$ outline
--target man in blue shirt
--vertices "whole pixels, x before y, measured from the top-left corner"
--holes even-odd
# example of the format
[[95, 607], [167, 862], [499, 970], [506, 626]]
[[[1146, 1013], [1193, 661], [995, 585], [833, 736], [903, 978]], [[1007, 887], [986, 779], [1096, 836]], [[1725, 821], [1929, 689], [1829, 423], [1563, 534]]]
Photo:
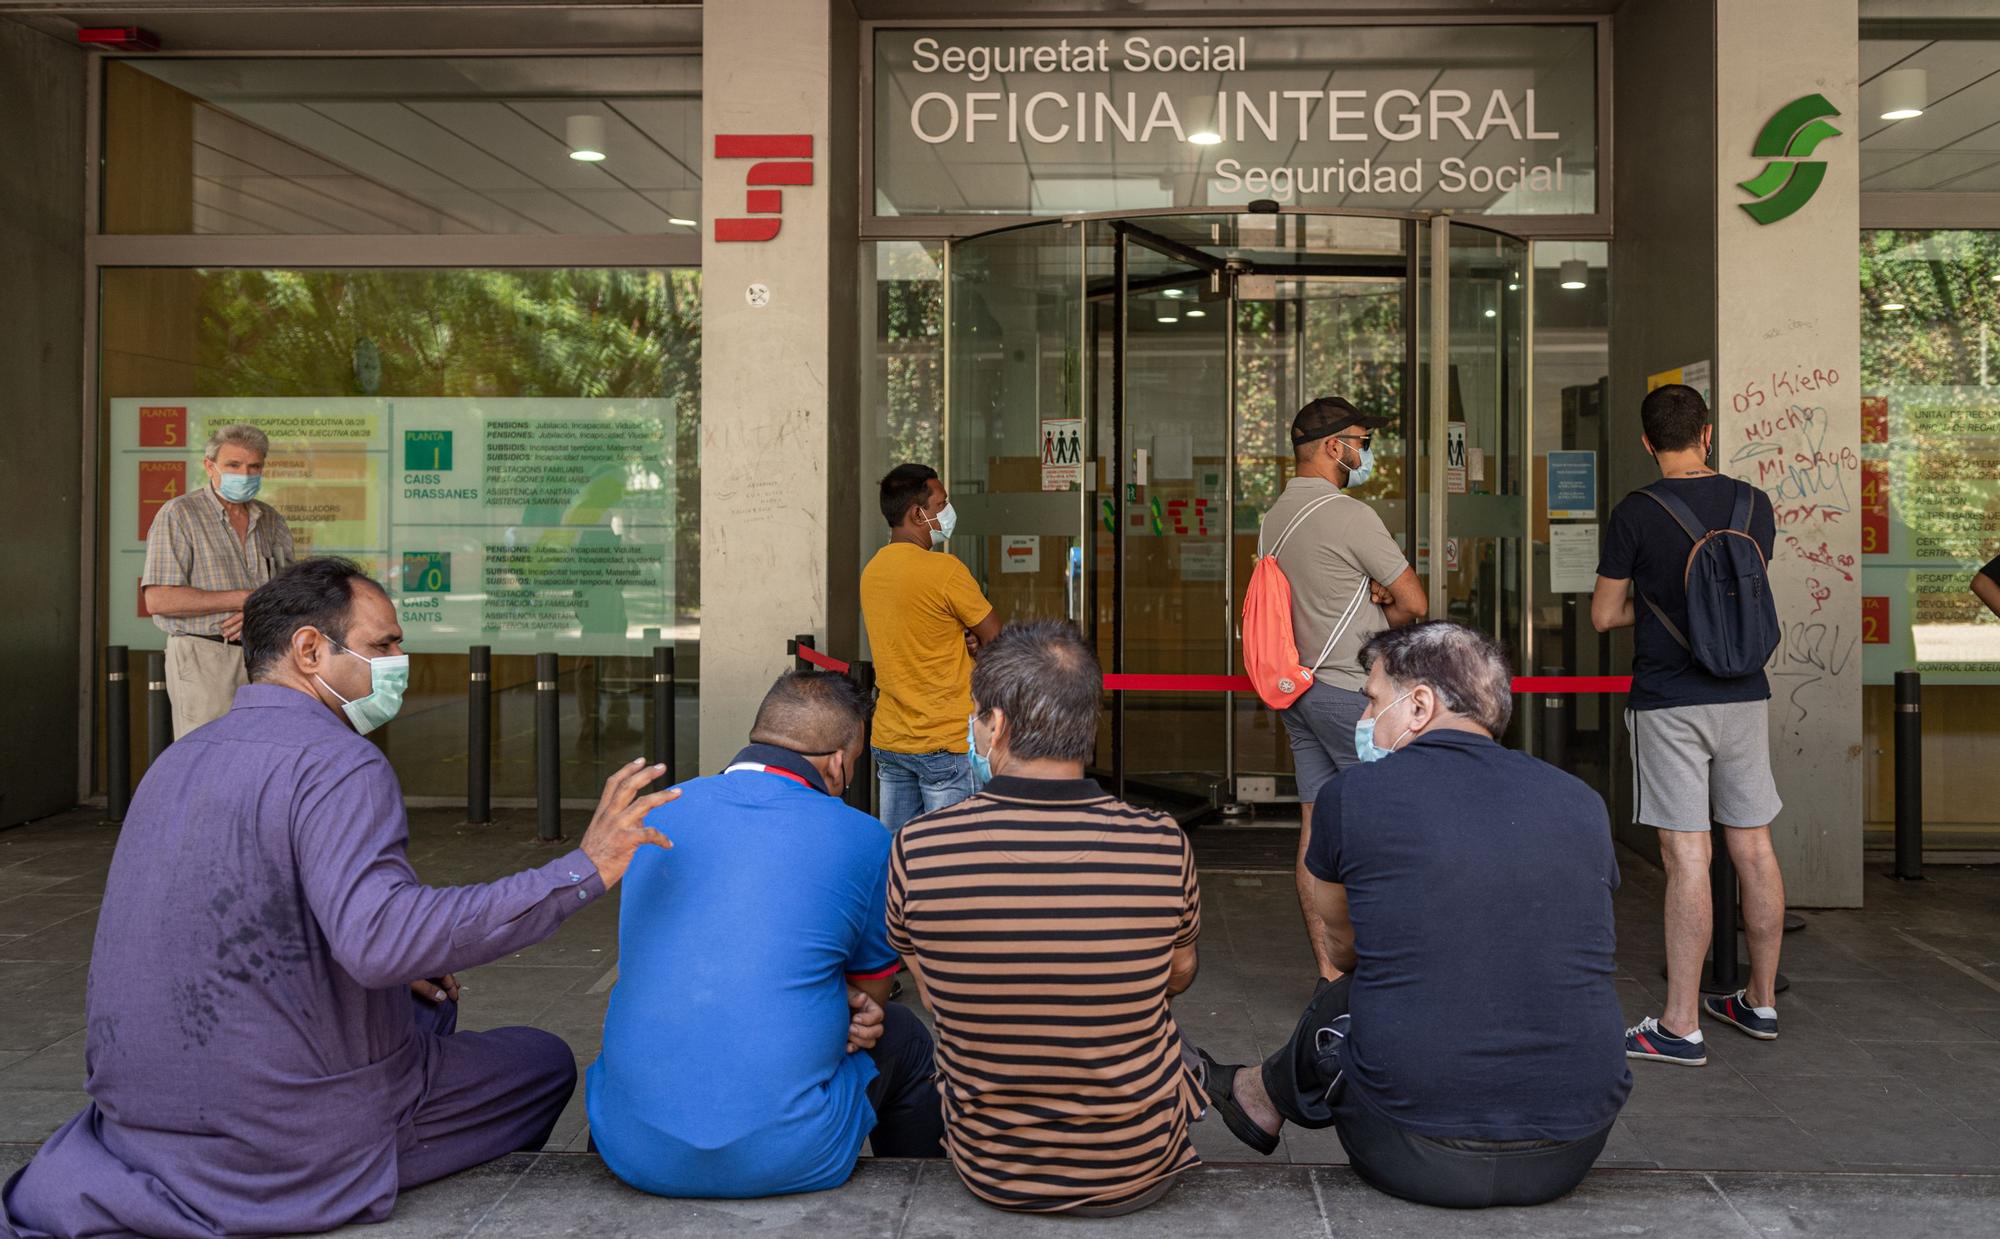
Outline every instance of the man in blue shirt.
[[676, 807], [673, 863], [633, 862], [621, 906], [619, 980], [609, 999], [601, 1054], [587, 1074], [587, 1105], [594, 1146], [615, 1175], [640, 1190], [671, 1196], [750, 1197], [830, 1189], [849, 1178], [865, 1139], [878, 1156], [941, 1156], [943, 1125], [929, 1034], [913, 1011], [887, 1000], [899, 959], [886, 937], [885, 899], [891, 836], [878, 821], [840, 801], [865, 744], [866, 698], [842, 675], [805, 670], [780, 677], [761, 704], [747, 746], [722, 774], [684, 784]]
[[1322, 982], [1290, 1040], [1253, 1072], [1204, 1057], [1210, 1099], [1232, 1133], [1266, 1155], [1275, 1149], [1281, 1120], [1316, 1129], [1333, 1125], [1358, 1174], [1386, 1193], [1450, 1208], [1537, 1204], [1571, 1191], [1595, 1160], [1630, 1089], [1613, 978], [1615, 862], [1604, 803], [1587, 784], [1496, 742], [1511, 714], [1511, 672], [1498, 646], [1470, 627], [1439, 621], [1378, 633], [1361, 652], [1369, 703], [1355, 738], [1362, 764], [1336, 776], [1318, 796], [1302, 878], [1327, 923], [1326, 951], [1345, 975]]

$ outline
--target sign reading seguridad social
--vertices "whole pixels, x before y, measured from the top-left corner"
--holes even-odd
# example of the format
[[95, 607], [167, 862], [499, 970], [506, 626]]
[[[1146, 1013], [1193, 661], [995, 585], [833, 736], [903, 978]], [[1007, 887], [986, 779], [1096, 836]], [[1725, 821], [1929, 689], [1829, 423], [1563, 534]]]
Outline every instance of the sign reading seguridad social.
[[1590, 214], [1597, 209], [1596, 29], [1593, 25], [1526, 24], [1462, 26], [1259, 26], [1236, 29], [877, 29], [872, 106], [874, 209], [880, 215], [975, 213], [1028, 214], [1235, 205], [1266, 197], [1297, 206], [1452, 209], [1493, 214]]

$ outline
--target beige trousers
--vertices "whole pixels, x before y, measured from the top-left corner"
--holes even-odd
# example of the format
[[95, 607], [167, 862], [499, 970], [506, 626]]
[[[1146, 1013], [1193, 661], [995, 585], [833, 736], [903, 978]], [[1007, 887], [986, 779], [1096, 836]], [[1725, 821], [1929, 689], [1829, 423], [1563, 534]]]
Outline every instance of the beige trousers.
[[175, 739], [222, 716], [230, 709], [237, 688], [249, 683], [241, 645], [224, 644], [196, 637], [176, 636], [168, 638], [165, 661], [166, 681], [172, 712]]

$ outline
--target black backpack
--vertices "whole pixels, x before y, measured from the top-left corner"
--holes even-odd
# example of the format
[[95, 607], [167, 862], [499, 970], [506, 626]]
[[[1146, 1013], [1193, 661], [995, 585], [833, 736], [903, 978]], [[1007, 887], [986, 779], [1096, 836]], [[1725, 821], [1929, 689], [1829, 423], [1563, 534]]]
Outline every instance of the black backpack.
[[1740, 678], [1763, 668], [1780, 641], [1780, 631], [1763, 552], [1749, 532], [1755, 493], [1752, 487], [1738, 479], [1736, 501], [1728, 528], [1706, 531], [1692, 509], [1675, 494], [1656, 483], [1638, 491], [1663, 507], [1694, 543], [1683, 570], [1689, 630], [1684, 634], [1656, 603], [1639, 593], [1672, 638], [1690, 653], [1693, 662], [1718, 678]]

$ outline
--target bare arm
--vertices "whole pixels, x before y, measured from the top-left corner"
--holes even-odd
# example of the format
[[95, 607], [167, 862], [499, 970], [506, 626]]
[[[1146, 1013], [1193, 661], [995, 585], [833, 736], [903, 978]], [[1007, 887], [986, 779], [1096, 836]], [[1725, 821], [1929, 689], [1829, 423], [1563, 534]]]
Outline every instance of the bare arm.
[[215, 591], [180, 585], [152, 585], [144, 587], [143, 596], [146, 608], [151, 614], [169, 617], [197, 616], [240, 611], [249, 595], [249, 590]]
[[1170, 997], [1180, 994], [1189, 988], [1195, 979], [1198, 972], [1197, 946], [1193, 942], [1185, 946], [1176, 947], [1171, 957], [1166, 991]]
[[1002, 626], [996, 612], [989, 611], [988, 615], [968, 630], [972, 640], [972, 647], [975, 651], [986, 646], [998, 637]]
[[1309, 819], [1302, 825], [1296, 864], [1296, 883], [1302, 915], [1311, 947], [1321, 978], [1335, 978], [1342, 972], [1337, 965], [1327, 945], [1328, 932], [1316, 901], [1314, 889], [1318, 882], [1306, 868], [1305, 860], [1311, 832]]
[[1631, 627], [1635, 622], [1635, 610], [1627, 579], [1612, 579], [1599, 576], [1597, 580], [1591, 603], [1591, 617], [1594, 628], [1601, 633], [1618, 628]]
[[1428, 613], [1428, 599], [1414, 569], [1408, 567], [1386, 587], [1391, 600], [1385, 607], [1385, 616], [1390, 627], [1399, 627], [1424, 620]]
[[1353, 929], [1344, 885], [1320, 880], [1300, 866], [1300, 885], [1321, 922], [1323, 943], [1315, 943], [1316, 955], [1323, 950], [1334, 971], [1329, 971], [1322, 965], [1322, 975], [1331, 979], [1354, 970], [1356, 959]]
[[1991, 611], [1996, 615], [2000, 615], [2000, 583], [1982, 572], [1974, 575], [1971, 589], [1975, 596]]

